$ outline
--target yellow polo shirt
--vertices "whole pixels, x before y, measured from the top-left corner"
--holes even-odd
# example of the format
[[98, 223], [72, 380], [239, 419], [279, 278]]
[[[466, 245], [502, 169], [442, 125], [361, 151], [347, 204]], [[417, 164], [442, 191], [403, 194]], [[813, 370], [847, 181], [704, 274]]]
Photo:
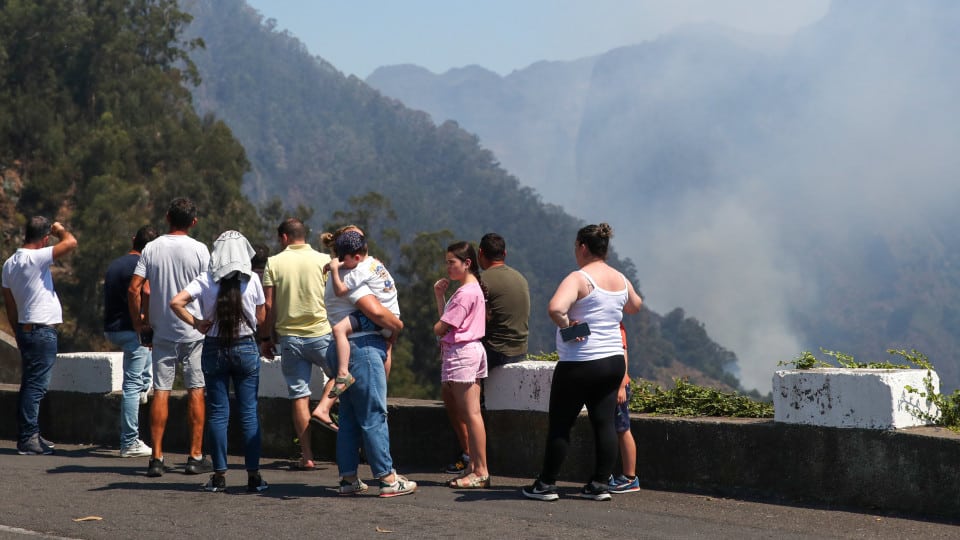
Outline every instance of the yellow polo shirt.
[[291, 244], [282, 252], [269, 258], [263, 276], [263, 287], [273, 287], [273, 310], [276, 314], [275, 329], [280, 336], [290, 335], [302, 337], [318, 337], [331, 333], [331, 327], [327, 318], [324, 297], [326, 278], [322, 268], [331, 261], [330, 256], [314, 250], [309, 244]]

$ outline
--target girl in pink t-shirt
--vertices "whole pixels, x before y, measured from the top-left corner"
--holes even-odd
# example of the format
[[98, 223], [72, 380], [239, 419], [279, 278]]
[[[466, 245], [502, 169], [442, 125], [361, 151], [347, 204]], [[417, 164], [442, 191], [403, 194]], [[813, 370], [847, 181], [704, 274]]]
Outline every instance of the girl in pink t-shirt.
[[[449, 245], [445, 256], [448, 278], [442, 278], [435, 283], [434, 290], [440, 320], [433, 327], [439, 339], [442, 361], [442, 391], [444, 402], [460, 444], [471, 459], [463, 474], [451, 480], [448, 485], [453, 488], [490, 488], [490, 477], [487, 469], [485, 429], [481, 413], [479, 379], [487, 378], [487, 359], [481, 340], [485, 334], [486, 314], [485, 299], [486, 293], [480, 280], [476, 251], [469, 242], [462, 241]], [[445, 302], [445, 295], [451, 280], [459, 282], [460, 286], [449, 300]]]

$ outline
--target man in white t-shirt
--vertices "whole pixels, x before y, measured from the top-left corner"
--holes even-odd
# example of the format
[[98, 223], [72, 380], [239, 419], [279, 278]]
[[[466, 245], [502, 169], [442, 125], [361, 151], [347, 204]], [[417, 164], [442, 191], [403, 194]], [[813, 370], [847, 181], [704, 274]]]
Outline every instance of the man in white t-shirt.
[[[52, 453], [53, 443], [41, 437], [38, 419], [39, 405], [47, 390], [57, 353], [58, 339], [55, 325], [62, 323], [62, 312], [59, 299], [54, 289], [50, 268], [53, 262], [76, 249], [78, 240], [58, 222], [51, 224], [47, 218], [36, 216], [29, 219], [26, 225], [23, 245], [4, 263], [2, 271], [2, 288], [8, 322], [15, 332], [17, 344], [20, 351], [22, 375], [18, 400], [18, 453], [22, 455], [46, 455]], [[47, 246], [50, 234], [60, 239], [55, 246]]]
[[[132, 277], [128, 291], [128, 303], [135, 331], [141, 335], [144, 329], [153, 329], [152, 358], [155, 390], [150, 413], [150, 428], [153, 446], [147, 476], [159, 478], [165, 471], [162, 443], [168, 416], [168, 400], [173, 386], [177, 363], [182, 365], [183, 381], [188, 393], [188, 427], [190, 434], [190, 451], [184, 473], [199, 474], [212, 471], [212, 462], [203, 456], [202, 445], [205, 412], [204, 395], [204, 380], [201, 365], [201, 357], [203, 334], [178, 318], [168, 306], [172, 298], [200, 274], [207, 271], [210, 260], [209, 250], [204, 244], [189, 237], [188, 230], [197, 223], [197, 206], [187, 198], [177, 198], [171, 202], [166, 217], [170, 231], [146, 245]], [[141, 290], [147, 280], [150, 285], [149, 309], [141, 310]], [[201, 318], [195, 301], [187, 306], [188, 311]]]

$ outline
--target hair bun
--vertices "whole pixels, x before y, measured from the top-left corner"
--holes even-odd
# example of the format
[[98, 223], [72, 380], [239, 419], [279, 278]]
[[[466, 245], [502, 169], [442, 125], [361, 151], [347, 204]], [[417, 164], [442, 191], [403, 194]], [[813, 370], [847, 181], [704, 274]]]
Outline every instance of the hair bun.
[[613, 235], [613, 229], [609, 224], [605, 223], [600, 223], [598, 226], [598, 236], [601, 238], [605, 238], [610, 239]]
[[329, 232], [323, 232], [320, 236], [320, 240], [323, 245], [328, 248], [332, 247], [334, 242], [333, 238], [333, 234]]

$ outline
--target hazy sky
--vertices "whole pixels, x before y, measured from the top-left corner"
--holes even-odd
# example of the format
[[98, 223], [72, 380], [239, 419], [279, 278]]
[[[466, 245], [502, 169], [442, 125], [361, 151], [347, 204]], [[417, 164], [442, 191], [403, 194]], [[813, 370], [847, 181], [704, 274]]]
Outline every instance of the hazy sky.
[[451, 68], [477, 64], [504, 75], [540, 60], [570, 60], [649, 40], [686, 23], [715, 23], [752, 33], [787, 35], [823, 16], [830, 0], [488, 0], [484, 1], [444, 0], [246, 0], [266, 17], [276, 19], [278, 29], [285, 29], [305, 43], [311, 53], [320, 56], [345, 73], [365, 78], [379, 66], [411, 63], [441, 74]]

